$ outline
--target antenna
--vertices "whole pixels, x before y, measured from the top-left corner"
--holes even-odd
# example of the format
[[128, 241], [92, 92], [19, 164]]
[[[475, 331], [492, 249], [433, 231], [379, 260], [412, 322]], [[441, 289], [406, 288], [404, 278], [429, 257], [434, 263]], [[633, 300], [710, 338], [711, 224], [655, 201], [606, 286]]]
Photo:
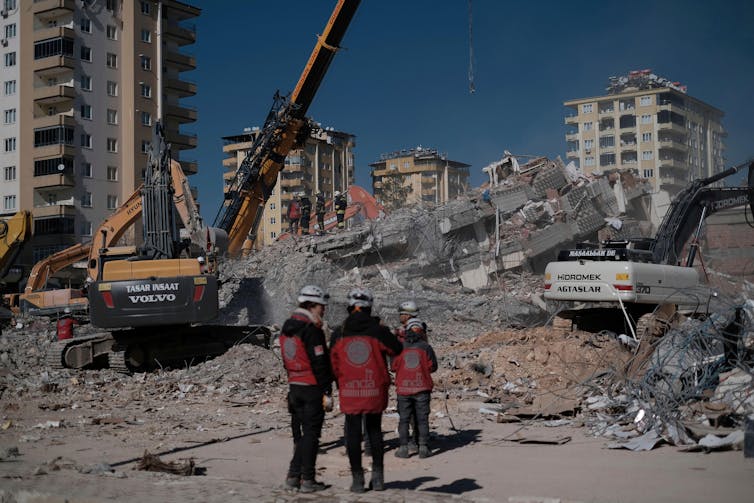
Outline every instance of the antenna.
[[472, 4], [472, 0], [468, 0], [468, 13], [469, 35], [469, 70], [468, 74], [469, 80], [469, 94], [475, 94], [474, 74], [474, 70], [473, 39], [473, 27]]

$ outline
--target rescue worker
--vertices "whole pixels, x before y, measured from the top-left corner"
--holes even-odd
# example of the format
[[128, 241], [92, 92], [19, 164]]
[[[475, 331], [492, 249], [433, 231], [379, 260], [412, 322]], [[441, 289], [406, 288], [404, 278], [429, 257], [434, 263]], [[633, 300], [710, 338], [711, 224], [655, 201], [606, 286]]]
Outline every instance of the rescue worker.
[[293, 198], [288, 206], [287, 213], [287, 217], [289, 221], [289, 232], [295, 235], [298, 231], [298, 227], [300, 216], [301, 218], [300, 206], [297, 200]]
[[72, 317], [70, 308], [65, 307], [63, 314], [57, 321], [56, 326], [56, 332], [58, 340], [64, 340], [73, 338], [73, 330], [74, 326], [79, 324], [77, 320]]
[[320, 191], [316, 194], [315, 211], [318, 225], [319, 229], [319, 234], [324, 234], [325, 230], [325, 200], [324, 193]]
[[370, 439], [372, 463], [371, 489], [378, 491], [384, 490], [384, 447], [381, 426], [382, 413], [387, 405], [390, 378], [385, 358], [400, 354], [403, 346], [387, 327], [380, 324], [379, 318], [371, 316], [373, 297], [369, 290], [354, 288], [348, 295], [348, 316], [338, 331], [334, 334], [331, 350], [332, 365], [339, 391], [340, 410], [345, 414], [345, 426], [346, 448], [352, 475], [351, 491], [358, 493], [366, 491], [361, 455], [362, 423], [364, 419], [366, 434]]
[[329, 486], [315, 480], [315, 470], [320, 436], [326, 409], [332, 410], [332, 387], [333, 377], [326, 342], [323, 317], [329, 296], [317, 285], [307, 285], [302, 288], [297, 299], [298, 305], [290, 317], [283, 325], [280, 337], [281, 354], [289, 382], [288, 405], [291, 416], [291, 425], [294, 443], [294, 452], [285, 482], [286, 488], [306, 493], [322, 490]]
[[345, 214], [347, 207], [347, 197], [339, 191], [334, 192], [334, 206], [336, 213], [337, 222], [337, 226], [339, 230], [345, 229], [345, 224], [344, 220]]
[[428, 444], [429, 436], [429, 420], [431, 393], [433, 386], [431, 374], [437, 370], [437, 359], [432, 347], [428, 344], [423, 323], [418, 318], [412, 318], [407, 323], [405, 329], [405, 339], [402, 353], [396, 357], [392, 359], [392, 369], [395, 373], [395, 380], [399, 417], [399, 439], [400, 445], [395, 455], [400, 458], [406, 458], [410, 457], [409, 444], [409, 426], [415, 418], [417, 424], [415, 427], [418, 431], [418, 453], [420, 458], [427, 458], [432, 454]]
[[308, 197], [302, 194], [299, 200], [300, 208], [301, 212], [300, 225], [303, 235], [309, 235], [310, 216], [312, 209], [311, 201]]
[[[399, 340], [404, 344], [406, 335], [406, 326], [410, 319], [418, 317], [419, 309], [414, 301], [405, 301], [400, 304], [398, 309], [400, 325], [396, 328], [395, 333]], [[407, 447], [410, 454], [416, 454], [419, 450], [419, 437], [417, 417], [412, 410], [409, 423], [411, 430], [410, 439]], [[426, 325], [423, 326], [424, 330], [426, 335]]]

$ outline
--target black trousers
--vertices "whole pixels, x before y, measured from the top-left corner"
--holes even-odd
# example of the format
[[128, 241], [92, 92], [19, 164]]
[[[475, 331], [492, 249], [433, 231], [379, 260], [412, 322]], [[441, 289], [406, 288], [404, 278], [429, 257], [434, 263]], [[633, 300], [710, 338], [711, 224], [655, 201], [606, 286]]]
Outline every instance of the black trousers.
[[409, 441], [409, 426], [415, 419], [415, 432], [418, 431], [418, 445], [428, 445], [429, 435], [429, 419], [431, 392], [426, 391], [411, 395], [398, 395], [397, 399], [399, 418], [399, 437], [400, 445], [407, 445]]
[[[359, 471], [363, 469], [361, 454], [361, 449], [362, 437], [365, 433], [368, 436], [372, 454], [373, 468], [382, 468], [384, 465], [384, 446], [381, 425], [382, 413], [375, 414], [346, 414], [344, 429], [346, 440], [346, 448], [350, 465], [352, 471]], [[362, 431], [362, 419], [364, 420], [365, 432]]]
[[325, 214], [323, 213], [317, 213], [317, 219], [319, 227], [319, 231], [324, 233], [325, 227]]
[[302, 216], [300, 220], [300, 225], [302, 230], [302, 234], [309, 234], [310, 218], [307, 214], [306, 217]]
[[291, 425], [294, 444], [294, 454], [289, 466], [288, 477], [309, 480], [315, 480], [315, 469], [320, 437], [324, 419], [323, 394], [319, 386], [295, 385], [290, 385], [288, 397], [289, 412], [291, 413]]

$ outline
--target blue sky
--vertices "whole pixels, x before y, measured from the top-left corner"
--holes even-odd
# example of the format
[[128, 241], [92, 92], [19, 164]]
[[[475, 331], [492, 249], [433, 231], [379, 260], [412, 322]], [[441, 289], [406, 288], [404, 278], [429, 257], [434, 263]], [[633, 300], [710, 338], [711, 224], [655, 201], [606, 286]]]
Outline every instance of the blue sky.
[[[564, 100], [603, 95], [609, 76], [643, 68], [688, 86], [688, 93], [724, 111], [728, 165], [736, 164], [754, 155], [754, 1], [647, 0], [590, 2], [473, 0], [474, 95], [469, 92], [469, 39], [468, 0], [363, 0], [341, 44], [346, 48], [337, 54], [307, 114], [323, 125], [356, 135], [356, 183], [370, 189], [369, 165], [385, 152], [419, 146], [437, 148], [451, 159], [471, 164], [471, 184], [478, 187], [484, 180], [480, 168], [500, 158], [505, 148], [516, 154], [565, 155]], [[199, 188], [203, 216], [211, 223], [222, 200], [222, 137], [241, 133], [244, 127], [262, 125], [276, 91], [291, 92], [336, 2], [332, 0], [289, 0], [283, 3], [266, 0], [186, 0], [203, 11], [196, 21], [197, 43], [186, 49], [197, 57], [197, 69], [182, 76], [198, 84], [198, 95], [185, 102], [198, 108], [199, 121], [184, 128], [199, 135], [199, 147], [183, 156], [199, 162], [199, 174], [190, 179]]]

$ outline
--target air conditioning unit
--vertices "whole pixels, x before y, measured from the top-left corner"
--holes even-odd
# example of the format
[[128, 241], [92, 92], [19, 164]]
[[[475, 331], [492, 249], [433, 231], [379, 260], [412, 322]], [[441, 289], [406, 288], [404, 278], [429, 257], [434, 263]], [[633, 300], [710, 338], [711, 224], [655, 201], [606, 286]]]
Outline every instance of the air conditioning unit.
[[0, 12], [0, 16], [1, 14], [3, 18], [7, 18], [8, 16], [8, 10], [4, 8]]
[[4, 46], [2, 47], [7, 47], [8, 45], [8, 40], [5, 38], [1, 39], [0, 40], [0, 45]]

